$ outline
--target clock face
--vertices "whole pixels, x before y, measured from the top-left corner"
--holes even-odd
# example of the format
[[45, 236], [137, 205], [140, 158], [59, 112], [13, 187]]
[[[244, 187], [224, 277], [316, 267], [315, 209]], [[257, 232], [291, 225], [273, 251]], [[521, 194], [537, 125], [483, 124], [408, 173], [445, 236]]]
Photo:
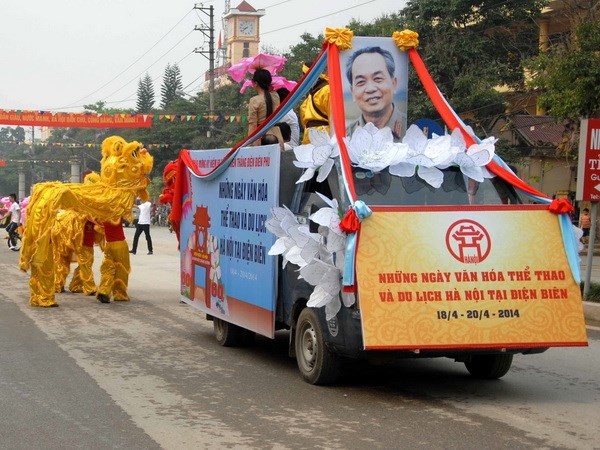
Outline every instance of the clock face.
[[252, 20], [240, 20], [238, 24], [238, 31], [240, 35], [246, 36], [250, 36], [255, 34], [255, 22]]

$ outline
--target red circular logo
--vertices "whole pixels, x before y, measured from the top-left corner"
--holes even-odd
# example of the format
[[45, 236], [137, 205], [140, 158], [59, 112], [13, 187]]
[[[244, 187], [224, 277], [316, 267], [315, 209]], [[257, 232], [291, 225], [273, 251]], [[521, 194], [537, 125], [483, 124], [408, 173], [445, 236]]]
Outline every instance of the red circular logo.
[[455, 221], [448, 229], [446, 235], [446, 245], [448, 250], [453, 257], [459, 261], [466, 264], [476, 264], [482, 262], [488, 257], [491, 247], [491, 240], [488, 232], [482, 225], [472, 220], [466, 219]]

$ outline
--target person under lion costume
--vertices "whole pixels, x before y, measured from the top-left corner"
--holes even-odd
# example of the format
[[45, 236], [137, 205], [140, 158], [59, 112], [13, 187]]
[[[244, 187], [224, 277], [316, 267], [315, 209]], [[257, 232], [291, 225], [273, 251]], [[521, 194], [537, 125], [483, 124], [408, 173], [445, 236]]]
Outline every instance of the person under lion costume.
[[83, 293], [87, 295], [95, 295], [97, 291], [92, 268], [94, 260], [94, 244], [98, 243], [104, 249], [104, 235], [97, 231], [93, 222], [87, 220], [85, 216], [73, 210], [63, 210], [58, 212], [51, 231], [51, 239], [53, 247], [55, 280], [55, 293], [64, 292], [66, 280], [70, 270], [71, 263], [76, 260], [78, 264], [73, 273], [71, 281], [68, 287], [69, 291], [75, 293]]
[[34, 186], [32, 195], [27, 209], [28, 213], [20, 256], [19, 266], [22, 271], [30, 271], [30, 305], [44, 307], [58, 306], [55, 297], [53, 247], [51, 236], [51, 229], [59, 210], [74, 210], [97, 222], [120, 223], [122, 217], [130, 215], [134, 201], [138, 197], [146, 200], [149, 196], [147, 188], [150, 181], [147, 175], [152, 171], [153, 159], [138, 141], [128, 142], [118, 136], [112, 136], [105, 139], [102, 144], [101, 174], [93, 174], [90, 184], [51, 182], [39, 183]]

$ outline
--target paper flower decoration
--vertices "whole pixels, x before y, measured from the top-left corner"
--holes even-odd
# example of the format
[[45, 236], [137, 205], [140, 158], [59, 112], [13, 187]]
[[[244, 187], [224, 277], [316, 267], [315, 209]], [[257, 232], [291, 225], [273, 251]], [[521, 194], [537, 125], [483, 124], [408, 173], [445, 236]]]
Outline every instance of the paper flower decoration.
[[401, 144], [394, 144], [391, 130], [387, 127], [379, 129], [373, 124], [369, 122], [363, 127], [358, 127], [354, 132], [350, 140], [344, 137], [350, 158], [354, 166], [369, 170], [376, 173], [392, 165], [396, 164], [404, 159], [408, 150], [408, 146]]
[[434, 136], [429, 140], [416, 125], [411, 125], [403, 139], [403, 143], [409, 147], [405, 159], [390, 167], [389, 171], [393, 176], [410, 177], [417, 173], [419, 177], [435, 188], [439, 188], [443, 181], [443, 174], [441, 170], [453, 165], [457, 165], [463, 174], [479, 182], [492, 176], [484, 166], [492, 160], [494, 153], [494, 145], [495, 139], [491, 137], [486, 139], [479, 144], [471, 145], [467, 150], [465, 142], [460, 130], [456, 129], [450, 135]]
[[304, 279], [315, 288], [308, 301], [307, 306], [316, 308], [326, 306], [326, 320], [329, 320], [335, 316], [341, 307], [340, 295], [341, 285], [341, 272], [337, 267], [316, 259], [300, 270], [300, 276]]
[[418, 38], [418, 33], [407, 29], [401, 31], [397, 31], [393, 33], [392, 37], [397, 46], [403, 51], [406, 51], [417, 47], [419, 43]]
[[286, 208], [275, 207], [271, 209], [273, 217], [266, 222], [266, 228], [278, 237], [278, 238], [267, 254], [272, 255], [282, 255], [284, 268], [288, 261], [300, 267], [307, 265], [313, 258], [317, 257], [324, 248], [321, 242], [321, 235], [314, 233], [310, 233], [308, 226], [300, 224], [293, 213]]
[[282, 255], [284, 268], [288, 261], [300, 267], [300, 277], [315, 287], [307, 306], [314, 307], [326, 306], [326, 316], [328, 320], [334, 317], [341, 307], [341, 300], [347, 306], [351, 306], [355, 301], [354, 295], [341, 295], [341, 282], [346, 236], [339, 227], [340, 215], [337, 202], [319, 194], [320, 198], [329, 206], [320, 208], [317, 212], [311, 215], [309, 219], [320, 225], [318, 234], [309, 232], [308, 226], [300, 224], [293, 213], [286, 208], [275, 207], [271, 210], [273, 215], [266, 223], [267, 229], [276, 235], [278, 239], [269, 251], [269, 255]]
[[317, 182], [321, 182], [326, 179], [334, 165], [334, 158], [339, 157], [339, 149], [336, 142], [334, 142], [326, 132], [315, 128], [309, 128], [309, 135], [310, 143], [295, 147], [293, 151], [296, 157], [294, 164], [297, 167], [307, 169], [296, 183], [300, 183], [311, 179], [318, 170]]
[[327, 250], [331, 253], [339, 252], [345, 249], [346, 234], [341, 230], [340, 225], [341, 217], [337, 201], [336, 199], [331, 200], [325, 196], [319, 193], [317, 193], [329, 207], [323, 207], [309, 217], [309, 219], [322, 226], [328, 229], [328, 231], [325, 235], [326, 245]]
[[491, 137], [485, 139], [479, 144], [473, 144], [465, 152], [461, 152], [456, 155], [454, 162], [459, 166], [462, 173], [472, 179], [479, 182], [483, 182], [484, 178], [489, 178], [487, 169], [484, 168], [493, 158], [495, 151], [495, 138]]
[[331, 28], [327, 27], [325, 31], [325, 40], [329, 43], [337, 46], [340, 51], [343, 51], [352, 48], [351, 42], [353, 38], [353, 33], [350, 29], [346, 28]]

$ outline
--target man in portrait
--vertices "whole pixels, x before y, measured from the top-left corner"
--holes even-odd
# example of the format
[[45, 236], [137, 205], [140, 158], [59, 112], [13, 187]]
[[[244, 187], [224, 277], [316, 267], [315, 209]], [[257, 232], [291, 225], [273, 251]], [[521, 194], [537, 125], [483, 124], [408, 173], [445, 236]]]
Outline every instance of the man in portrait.
[[358, 49], [349, 58], [346, 64], [346, 76], [350, 85], [350, 90], [354, 101], [360, 112], [360, 117], [347, 129], [347, 135], [351, 136], [353, 131], [359, 126], [363, 126], [370, 121], [378, 128], [390, 127], [395, 141], [399, 141], [403, 132], [402, 128], [403, 121], [400, 111], [394, 103], [394, 96], [398, 88], [394, 58], [390, 52], [378, 46], [371, 46]]

